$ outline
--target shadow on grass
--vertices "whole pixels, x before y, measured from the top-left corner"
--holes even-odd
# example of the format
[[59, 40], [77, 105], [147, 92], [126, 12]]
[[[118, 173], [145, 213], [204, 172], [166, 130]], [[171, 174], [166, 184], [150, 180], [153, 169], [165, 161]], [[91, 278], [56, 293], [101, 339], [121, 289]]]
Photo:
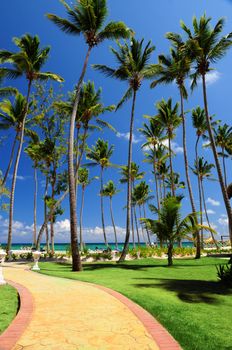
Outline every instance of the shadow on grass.
[[191, 280], [162, 279], [154, 279], [152, 279], [158, 283], [142, 283], [134, 284], [135, 287], [140, 288], [162, 288], [168, 291], [176, 292], [177, 295], [180, 300], [189, 303], [196, 303], [219, 304], [220, 300], [215, 295], [232, 295], [232, 289], [228, 289], [220, 283], [215, 281]]

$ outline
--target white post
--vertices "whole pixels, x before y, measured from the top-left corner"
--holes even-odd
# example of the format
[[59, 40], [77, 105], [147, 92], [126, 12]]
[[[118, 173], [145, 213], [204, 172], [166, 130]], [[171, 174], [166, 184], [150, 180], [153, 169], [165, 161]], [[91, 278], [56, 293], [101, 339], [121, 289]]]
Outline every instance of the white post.
[[6, 254], [2, 249], [0, 252], [0, 285], [5, 285], [6, 283], [6, 281], [4, 280], [2, 265], [5, 259]]
[[41, 270], [40, 269], [38, 265], [38, 263], [41, 253], [38, 251], [33, 251], [32, 254], [33, 254], [34, 262], [34, 267], [33, 265], [32, 270], [37, 271]]

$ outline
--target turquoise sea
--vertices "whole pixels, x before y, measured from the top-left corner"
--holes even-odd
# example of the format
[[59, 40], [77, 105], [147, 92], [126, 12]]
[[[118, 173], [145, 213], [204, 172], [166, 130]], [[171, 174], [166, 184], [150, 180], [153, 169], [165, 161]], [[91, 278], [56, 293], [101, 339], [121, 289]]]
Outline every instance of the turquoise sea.
[[[88, 249], [93, 250], [99, 249], [103, 250], [107, 248], [104, 243], [87, 243], [85, 244]], [[31, 247], [31, 243], [15, 243], [17, 244], [12, 244], [12, 250], [18, 250], [22, 249], [26, 247]], [[56, 244], [55, 245], [55, 250], [58, 251], [64, 251], [64, 252], [68, 249], [69, 245], [69, 243], [58, 243]], [[185, 247], [193, 247], [193, 243], [191, 242], [182, 242], [182, 246]], [[123, 243], [122, 242], [118, 244], [119, 251], [120, 249], [121, 251], [123, 247]], [[109, 245], [111, 249], [115, 249], [115, 244], [113, 243], [109, 243]], [[41, 243], [41, 249], [43, 249], [47, 246], [43, 243]], [[5, 248], [6, 246], [6, 244], [2, 243], [0, 247]], [[133, 244], [131, 242], [130, 244], [130, 248], [133, 248]], [[141, 243], [141, 246], [145, 246], [145, 243]]]

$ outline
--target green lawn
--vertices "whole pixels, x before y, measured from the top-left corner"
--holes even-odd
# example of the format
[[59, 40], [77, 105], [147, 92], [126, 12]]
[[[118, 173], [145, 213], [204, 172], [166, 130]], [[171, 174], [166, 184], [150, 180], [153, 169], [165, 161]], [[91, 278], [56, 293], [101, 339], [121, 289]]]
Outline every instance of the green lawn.
[[40, 263], [41, 273], [53, 276], [63, 277], [96, 283], [109, 287], [120, 292], [136, 302], [146, 309], [158, 319], [170, 332], [185, 350], [221, 350], [232, 349], [232, 289], [226, 289], [217, 282], [216, 271], [215, 265], [227, 261], [216, 258], [202, 258], [201, 260], [181, 259], [174, 261], [174, 266], [169, 269], [166, 265], [166, 260], [154, 259], [146, 259], [135, 261], [131, 261], [120, 265], [113, 263], [104, 263], [84, 264], [84, 272], [78, 273], [70, 272], [70, 265], [54, 263]]
[[0, 286], [0, 334], [7, 328], [16, 315], [18, 308], [18, 295], [16, 289], [8, 285], [2, 285], [4, 286]]

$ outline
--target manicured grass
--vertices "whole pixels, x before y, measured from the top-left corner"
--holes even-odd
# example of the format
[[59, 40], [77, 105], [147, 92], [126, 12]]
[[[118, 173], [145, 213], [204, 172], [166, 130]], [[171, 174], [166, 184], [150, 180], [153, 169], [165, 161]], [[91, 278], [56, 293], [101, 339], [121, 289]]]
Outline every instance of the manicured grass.
[[146, 259], [127, 262], [119, 265], [115, 263], [99, 263], [85, 264], [83, 273], [75, 273], [70, 271], [70, 266], [58, 263], [40, 263], [41, 273], [53, 276], [63, 277], [96, 283], [113, 289], [120, 292], [145, 308], [161, 322], [181, 345], [186, 350], [227, 350], [232, 349], [232, 290], [225, 289], [217, 280], [215, 264], [224, 264], [227, 260], [215, 258], [202, 258], [201, 260], [185, 259], [174, 260], [174, 266], [169, 269], [166, 265], [166, 260], [154, 259]]
[[0, 334], [8, 327], [16, 315], [18, 308], [18, 295], [16, 289], [8, 285], [2, 285], [4, 286], [0, 286]]

